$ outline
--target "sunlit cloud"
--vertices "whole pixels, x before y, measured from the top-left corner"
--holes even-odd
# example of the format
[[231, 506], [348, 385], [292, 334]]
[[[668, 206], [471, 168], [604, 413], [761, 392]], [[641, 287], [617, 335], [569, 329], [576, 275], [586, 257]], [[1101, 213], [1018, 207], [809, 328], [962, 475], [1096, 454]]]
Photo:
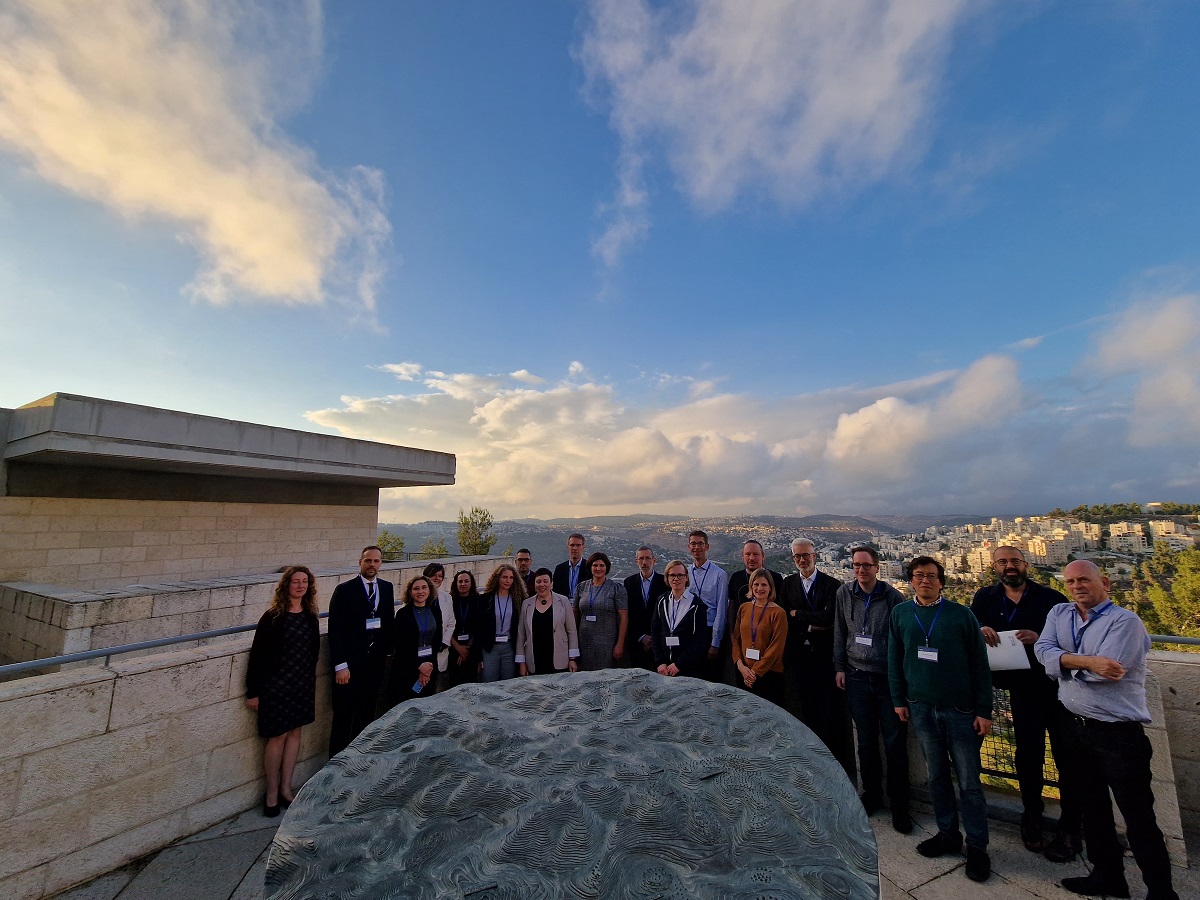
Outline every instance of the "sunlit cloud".
[[405, 381], [413, 381], [422, 373], [423, 367], [421, 364], [409, 362], [386, 364], [379, 367], [382, 370], [394, 375], [398, 380]]
[[544, 384], [546, 380], [532, 373], [525, 369], [521, 369], [514, 372], [510, 373], [510, 377], [517, 381], [527, 384], [534, 385]]
[[962, 0], [817, 0], [803, 4], [787, 0], [687, 0], [656, 6], [645, 0], [591, 0], [586, 30], [577, 52], [592, 100], [607, 112], [621, 143], [615, 198], [604, 207], [607, 228], [593, 244], [593, 253], [611, 266], [649, 231], [648, 195], [644, 177], [652, 159], [663, 157], [683, 192], [701, 211], [720, 211], [745, 194], [764, 194], [785, 206], [802, 206], [821, 196], [851, 193], [882, 179], [921, 152], [938, 89], [938, 77], [954, 31], [970, 6]]
[[162, 222], [196, 250], [201, 266], [187, 290], [195, 296], [216, 304], [247, 300], [299, 305], [349, 298], [368, 313], [374, 309], [391, 231], [383, 206], [386, 188], [381, 172], [363, 166], [338, 174], [323, 169], [309, 150], [286, 137], [278, 123], [307, 100], [321, 65], [323, 20], [317, 0], [281, 6], [218, 0], [207, 2], [128, 0], [82, 3], [65, 0], [11, 0], [0, 14], [0, 145], [48, 183], [132, 219]]

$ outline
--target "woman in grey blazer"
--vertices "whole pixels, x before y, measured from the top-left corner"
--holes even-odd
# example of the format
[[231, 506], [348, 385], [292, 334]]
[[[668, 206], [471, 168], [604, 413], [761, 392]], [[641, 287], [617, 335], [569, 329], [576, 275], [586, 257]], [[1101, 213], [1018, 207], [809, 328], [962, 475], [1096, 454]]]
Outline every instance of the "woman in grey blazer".
[[580, 652], [575, 617], [567, 597], [552, 592], [552, 574], [549, 569], [541, 568], [534, 573], [535, 596], [522, 606], [514, 660], [521, 675], [567, 671], [574, 672], [578, 670], [577, 661]]

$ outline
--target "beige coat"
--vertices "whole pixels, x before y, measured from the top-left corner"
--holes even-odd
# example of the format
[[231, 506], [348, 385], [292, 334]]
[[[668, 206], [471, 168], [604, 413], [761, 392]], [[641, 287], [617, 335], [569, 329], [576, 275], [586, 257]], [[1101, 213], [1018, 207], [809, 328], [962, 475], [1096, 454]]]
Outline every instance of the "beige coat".
[[[569, 660], [578, 658], [580, 654], [575, 616], [567, 597], [552, 592], [553, 632], [553, 665], [555, 669], [566, 669]], [[536, 595], [525, 601], [522, 605], [514, 660], [515, 664], [525, 663], [531, 673], [535, 672], [533, 656], [533, 617], [536, 606]]]

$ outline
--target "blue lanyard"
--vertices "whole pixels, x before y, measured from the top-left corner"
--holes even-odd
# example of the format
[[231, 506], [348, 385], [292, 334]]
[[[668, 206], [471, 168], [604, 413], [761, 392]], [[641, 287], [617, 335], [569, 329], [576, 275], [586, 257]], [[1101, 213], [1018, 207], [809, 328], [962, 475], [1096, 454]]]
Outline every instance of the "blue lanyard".
[[650, 591], [651, 581], [643, 578], [642, 583], [643, 604], [649, 603], [648, 602]]
[[[670, 631], [672, 635], [675, 633], [682, 614], [679, 611], [685, 595], [676, 602], [672, 594], [662, 600], [666, 608], [666, 613], [665, 617], [668, 622]], [[674, 610], [674, 615], [671, 611]]]
[[914, 600], [914, 618], [926, 637], [925, 647], [931, 646], [931, 636], [941, 611], [942, 605], [946, 601], [940, 599], [936, 604], [937, 608], [932, 620], [928, 629], [926, 629], [919, 616], [916, 610], [921, 605]]
[[702, 572], [695, 592], [696, 596], [702, 598], [703, 585], [709, 570], [706, 563], [705, 567], [699, 568], [693, 565], [692, 569], [693, 581], [695, 581], [697, 572]]
[[419, 645], [422, 647], [427, 647], [431, 645], [430, 635], [435, 631], [435, 624], [432, 613], [426, 607], [414, 608], [414, 617], [417, 621], [419, 633]]
[[[1002, 590], [1000, 601], [1000, 614], [1002, 618], [1005, 618], [1006, 622], [1011, 625], [1014, 618], [1019, 609], [1019, 603], [1013, 603], [1008, 598], [1006, 594]], [[1027, 584], [1022, 593], [1020, 600], [1023, 601], [1029, 589]], [[1010, 603], [1012, 603], [1012, 611], [1005, 617], [1005, 610]]]
[[499, 594], [497, 593], [495, 597], [495, 603], [499, 613], [497, 625], [497, 634], [504, 634], [509, 633], [509, 629], [505, 620], [509, 617], [509, 612], [511, 608], [511, 596], [505, 599], [509, 601], [503, 605]]
[[755, 611], [758, 607], [752, 600], [751, 615], [751, 639], [752, 647], [756, 647], [756, 642], [758, 627], [762, 622], [765, 617], [765, 613], [766, 609], [769, 604], [765, 604], [762, 608], [763, 612], [763, 616], [756, 621]]
[[[470, 602], [469, 598], [455, 598], [454, 604], [456, 623], [456, 627], [462, 623], [467, 617], [469, 610]], [[462, 604], [460, 607], [460, 599]]]
[[1086, 630], [1088, 626], [1103, 615], [1111, 607], [1105, 606], [1103, 610], [1092, 614], [1082, 627], [1077, 627], [1078, 611], [1073, 611], [1071, 616], [1072, 634], [1072, 640], [1075, 654], [1079, 653], [1083, 636], [1082, 632]]
[[578, 584], [581, 565], [582, 565], [582, 560], [577, 566], [569, 566], [569, 585], [571, 594], [573, 595]]
[[[878, 585], [870, 593], [864, 596], [864, 608], [863, 625], [861, 633], [865, 635], [868, 634], [866, 630], [869, 622], [869, 610], [875, 596]], [[862, 596], [860, 588], [859, 593]]]
[[593, 613], [594, 603], [594, 598], [598, 590], [602, 591], [604, 587], [603, 583], [598, 589], [594, 582], [589, 585], [589, 602], [588, 611], [589, 615]]

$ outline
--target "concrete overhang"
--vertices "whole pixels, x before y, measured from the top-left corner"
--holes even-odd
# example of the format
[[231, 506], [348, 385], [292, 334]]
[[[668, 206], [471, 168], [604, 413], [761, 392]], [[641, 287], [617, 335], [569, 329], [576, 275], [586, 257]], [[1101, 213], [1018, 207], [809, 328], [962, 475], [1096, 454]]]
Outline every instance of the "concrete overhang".
[[7, 440], [0, 440], [0, 462], [136, 470], [264, 479], [302, 481], [381, 488], [454, 484], [456, 457], [452, 454], [318, 434], [62, 393], [57, 393], [7, 412]]

